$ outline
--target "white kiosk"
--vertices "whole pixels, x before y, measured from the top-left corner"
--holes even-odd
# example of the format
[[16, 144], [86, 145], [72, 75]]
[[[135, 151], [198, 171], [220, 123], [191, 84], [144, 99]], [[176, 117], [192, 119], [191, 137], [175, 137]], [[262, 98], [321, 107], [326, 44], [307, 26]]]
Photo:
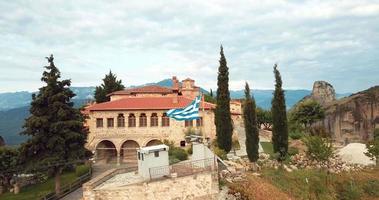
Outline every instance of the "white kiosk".
[[[168, 154], [169, 148], [167, 145], [162, 144], [158, 145], [145, 147], [143, 147], [137, 150], [138, 164], [138, 174], [144, 178], [145, 179], [156, 178], [160, 178], [156, 176], [158, 176], [162, 177], [166, 175], [169, 175], [170, 171], [169, 170], [169, 158]], [[152, 172], [149, 171], [151, 170]]]

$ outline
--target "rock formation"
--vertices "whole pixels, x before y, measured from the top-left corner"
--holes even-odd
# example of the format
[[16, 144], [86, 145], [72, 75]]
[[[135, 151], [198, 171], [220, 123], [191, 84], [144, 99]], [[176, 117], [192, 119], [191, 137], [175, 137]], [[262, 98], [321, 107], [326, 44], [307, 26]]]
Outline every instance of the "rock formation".
[[[314, 126], [323, 127], [326, 132], [331, 134], [333, 139], [338, 143], [343, 144], [354, 142], [364, 142], [372, 138], [374, 129], [379, 127], [379, 86], [376, 86], [341, 99], [336, 100], [335, 90], [332, 85], [324, 81], [316, 81], [314, 84], [312, 93], [301, 100], [297, 105], [301, 102], [310, 99], [317, 101], [324, 107], [326, 115], [325, 119], [322, 121], [314, 124]], [[293, 109], [297, 106], [295, 105]]]
[[325, 81], [316, 81], [313, 86], [313, 89], [311, 94], [305, 97], [300, 101], [310, 100], [308, 99], [314, 100], [318, 102], [322, 105], [324, 106], [325, 105], [336, 100], [336, 94], [334, 89], [332, 85], [329, 83]]
[[351, 96], [327, 103], [324, 107], [326, 112], [326, 116], [323, 122], [320, 122], [328, 132], [332, 133], [334, 139], [342, 144], [354, 142], [364, 142], [372, 138], [373, 138], [373, 132], [375, 128], [379, 128], [379, 85], [365, 90], [351, 95]]

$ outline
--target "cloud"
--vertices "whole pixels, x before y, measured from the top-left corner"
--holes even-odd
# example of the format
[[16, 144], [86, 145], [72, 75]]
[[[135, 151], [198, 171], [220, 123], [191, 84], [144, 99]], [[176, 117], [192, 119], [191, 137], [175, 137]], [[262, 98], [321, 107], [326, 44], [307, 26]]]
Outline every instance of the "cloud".
[[255, 88], [273, 88], [272, 65], [279, 62], [285, 88], [310, 88], [315, 80], [331, 81], [339, 92], [350, 92], [364, 89], [377, 83], [379, 49], [377, 45], [379, 41], [379, 2], [366, 0], [321, 1], [317, 0], [299, 1], [295, 0], [233, 1], [137, 1], [57, 1], [53, 2], [38, 0], [32, 2], [26, 1], [0, 1], [0, 68], [2, 72], [0, 76], [0, 91], [27, 90], [35, 90], [41, 85], [40, 78], [42, 66], [46, 65], [45, 56], [54, 53], [57, 65], [60, 69], [64, 78], [71, 78], [74, 85], [98, 85], [102, 77], [111, 69], [128, 85], [133, 85], [160, 80], [175, 75], [182, 78], [191, 77], [200, 85], [206, 88], [216, 88], [219, 47], [223, 43], [230, 71], [231, 89], [243, 88], [246, 80]]

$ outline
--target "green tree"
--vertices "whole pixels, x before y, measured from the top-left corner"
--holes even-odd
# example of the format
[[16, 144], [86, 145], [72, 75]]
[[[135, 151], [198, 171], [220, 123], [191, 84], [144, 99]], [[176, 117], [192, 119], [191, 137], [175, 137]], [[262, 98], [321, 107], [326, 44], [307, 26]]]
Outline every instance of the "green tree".
[[286, 157], [288, 150], [288, 130], [287, 117], [285, 99], [284, 92], [282, 88], [282, 81], [280, 73], [277, 68], [277, 64], [275, 64], [274, 67], [275, 82], [276, 80], [274, 95], [272, 101], [272, 106], [271, 110], [273, 119], [272, 136], [273, 147], [274, 153], [279, 153], [278, 160], [283, 161]]
[[229, 74], [226, 60], [224, 54], [222, 45], [220, 48], [220, 56], [221, 56], [219, 61], [220, 65], [218, 69], [218, 79], [217, 83], [218, 87], [217, 90], [215, 116], [216, 133], [217, 139], [217, 143], [218, 147], [228, 153], [231, 149], [232, 145], [232, 136], [233, 128], [230, 110], [230, 104], [229, 81]]
[[4, 190], [5, 189], [10, 185], [10, 181], [14, 174], [16, 173], [12, 170], [14, 170], [18, 167], [19, 163], [19, 153], [18, 149], [9, 147], [0, 147], [0, 194], [2, 194]]
[[246, 139], [246, 149], [249, 160], [254, 163], [258, 160], [259, 156], [259, 134], [256, 111], [256, 106], [254, 98], [250, 94], [250, 89], [248, 83], [246, 83], [245, 88], [245, 97], [243, 109], [243, 116], [245, 129]]
[[372, 159], [372, 160], [376, 160], [376, 166], [378, 166], [379, 168], [379, 129], [375, 129], [374, 132], [374, 139], [366, 144], [367, 152], [365, 152], [365, 156], [366, 155]]
[[302, 102], [296, 107], [291, 116], [292, 120], [294, 120], [299, 123], [305, 125], [303, 126], [307, 129], [312, 126], [313, 123], [323, 119], [325, 118], [325, 112], [321, 105], [317, 102], [313, 100], [307, 100], [303, 102]]
[[258, 128], [259, 128], [263, 125], [265, 129], [271, 129], [272, 123], [272, 117], [271, 110], [266, 110], [259, 107], [257, 107], [256, 110], [257, 118]]
[[214, 90], [210, 89], [210, 94], [209, 94], [213, 99], [213, 91]]
[[305, 137], [304, 142], [307, 148], [307, 155], [310, 159], [320, 161], [327, 161], [334, 154], [333, 149], [333, 147], [331, 141], [327, 138], [323, 138], [319, 136], [309, 136]]
[[101, 103], [103, 102], [110, 101], [110, 97], [106, 95], [116, 91], [122, 90], [126, 87], [122, 84], [122, 81], [121, 80], [117, 80], [117, 76], [110, 71], [109, 74], [107, 74], [103, 80], [103, 82], [101, 85], [96, 87], [94, 96], [97, 103]]
[[71, 100], [75, 95], [69, 88], [71, 84], [71, 80], [59, 80], [61, 75], [58, 69], [54, 64], [54, 60], [53, 55], [47, 58], [49, 64], [46, 68], [41, 79], [46, 85], [40, 88], [38, 94], [32, 96], [30, 115], [26, 120], [24, 125], [22, 134], [30, 136], [28, 140], [21, 145], [20, 156], [27, 169], [37, 169], [49, 167], [47, 171], [55, 177], [55, 193], [60, 194], [60, 177], [62, 170], [65, 166], [70, 165], [74, 162], [86, 158], [88, 152], [84, 146], [86, 142], [87, 135], [87, 131], [83, 126], [83, 117], [79, 109], [74, 109]]

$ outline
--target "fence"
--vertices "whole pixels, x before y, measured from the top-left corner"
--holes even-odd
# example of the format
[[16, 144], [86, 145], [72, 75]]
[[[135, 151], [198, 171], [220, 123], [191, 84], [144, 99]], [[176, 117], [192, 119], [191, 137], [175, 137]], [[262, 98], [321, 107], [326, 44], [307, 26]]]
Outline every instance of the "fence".
[[149, 169], [150, 179], [151, 180], [167, 177], [181, 177], [190, 175], [207, 171], [212, 171], [217, 169], [216, 166], [216, 161], [213, 157], [208, 159], [198, 160], [179, 163], [172, 165], [166, 166], [154, 167]]
[[42, 200], [54, 200], [62, 198], [68, 194], [81, 187], [83, 183], [87, 182], [91, 178], [92, 172], [91, 167], [89, 171], [89, 172], [83, 175], [78, 178], [73, 182], [62, 187], [61, 188], [61, 193], [59, 194], [57, 194], [54, 192], [47, 194], [44, 198], [43, 196]]

